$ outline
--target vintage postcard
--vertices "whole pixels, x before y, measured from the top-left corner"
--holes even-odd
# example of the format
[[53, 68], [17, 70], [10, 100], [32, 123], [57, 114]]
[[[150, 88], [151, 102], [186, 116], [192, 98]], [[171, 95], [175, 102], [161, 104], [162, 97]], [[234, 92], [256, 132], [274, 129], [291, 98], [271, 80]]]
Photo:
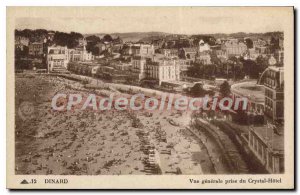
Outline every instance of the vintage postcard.
[[7, 7], [7, 188], [12, 189], [294, 189], [294, 7]]

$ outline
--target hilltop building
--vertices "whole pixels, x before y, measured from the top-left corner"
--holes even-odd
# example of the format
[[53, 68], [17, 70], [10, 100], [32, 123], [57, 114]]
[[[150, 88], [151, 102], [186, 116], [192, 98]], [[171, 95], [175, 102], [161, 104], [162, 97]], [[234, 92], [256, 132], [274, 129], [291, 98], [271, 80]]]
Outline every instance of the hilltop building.
[[34, 56], [42, 56], [43, 54], [44, 46], [43, 42], [32, 42], [34, 43], [30, 43], [29, 46], [29, 55]]
[[225, 51], [226, 51], [226, 53], [228, 57], [233, 56], [237, 57], [242, 55], [243, 54], [247, 51], [247, 45], [245, 43], [241, 42], [240, 42], [236, 39], [231, 39], [227, 41], [221, 45], [221, 49]]
[[194, 61], [195, 61], [195, 59], [197, 52], [197, 48], [181, 48], [179, 51], [179, 57], [182, 59], [188, 59]]
[[203, 52], [210, 51], [210, 47], [209, 44], [205, 43], [204, 42], [202, 39], [199, 41], [198, 50], [199, 53]]
[[51, 46], [53, 47], [48, 47], [47, 54], [47, 61], [48, 71], [53, 72], [51, 71], [62, 70], [66, 70], [69, 60], [68, 54], [68, 50], [66, 46], [65, 47], [59, 46]]
[[176, 60], [171, 58], [168, 58], [164, 56], [154, 56], [151, 60], [146, 63], [147, 77], [148, 78], [153, 79], [158, 81], [158, 82], [160, 86], [162, 82], [167, 81], [178, 81], [180, 78], [180, 67]]
[[163, 55], [154, 55], [153, 57], [149, 58], [147, 58], [139, 56], [134, 56], [131, 61], [132, 65], [132, 70], [137, 76], [139, 80], [147, 79], [148, 80], [156, 80], [159, 85], [164, 81], [175, 81], [180, 79], [180, 66], [178, 62], [178, 60], [171, 58], [166, 57]]
[[154, 47], [154, 46], [150, 44], [135, 44], [130, 47], [131, 51], [131, 54], [135, 56], [142, 56], [147, 57], [145, 56], [150, 56], [154, 55], [155, 52]]
[[195, 62], [200, 63], [204, 65], [209, 65], [213, 63], [211, 63], [211, 59], [210, 52], [208, 51], [202, 51], [201, 53], [200, 51], [196, 57]]
[[68, 49], [68, 60], [71, 61], [90, 61], [94, 60], [94, 55], [93, 57], [92, 53], [87, 51], [85, 46], [80, 46], [82, 47], [78, 47], [74, 49]]
[[29, 45], [29, 39], [25, 37], [21, 36], [16, 36], [15, 39], [15, 48], [18, 49], [22, 50], [23, 52], [24, 46], [28, 47]]

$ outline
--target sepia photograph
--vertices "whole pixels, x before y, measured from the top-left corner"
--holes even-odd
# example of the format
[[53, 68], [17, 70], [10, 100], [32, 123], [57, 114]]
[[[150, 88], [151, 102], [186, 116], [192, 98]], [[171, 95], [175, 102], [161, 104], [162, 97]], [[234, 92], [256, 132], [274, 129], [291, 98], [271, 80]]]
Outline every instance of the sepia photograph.
[[[255, 189], [272, 188], [292, 189], [294, 185], [294, 19], [294, 7], [7, 7], [7, 92], [9, 96], [7, 116], [7, 160], [8, 188], [103, 188], [112, 189], [125, 188], [158, 189], [244, 188]], [[89, 182], [89, 177], [99, 181]]]

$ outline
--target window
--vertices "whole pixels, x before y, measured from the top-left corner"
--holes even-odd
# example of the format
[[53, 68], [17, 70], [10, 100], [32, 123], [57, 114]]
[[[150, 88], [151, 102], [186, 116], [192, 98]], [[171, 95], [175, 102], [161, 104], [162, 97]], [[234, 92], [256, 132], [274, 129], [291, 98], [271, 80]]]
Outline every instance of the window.
[[264, 162], [266, 162], [267, 159], [265, 158], [267, 158], [266, 153], [267, 152], [266, 148], [263, 148], [263, 157], [262, 157]]
[[269, 169], [270, 167], [273, 171], [273, 158], [271, 153], [268, 154], [269, 164], [268, 162]]
[[256, 152], [258, 148], [258, 141], [256, 140], [254, 140], [254, 148]]
[[262, 152], [263, 148], [262, 144], [258, 144], [258, 153], [261, 158], [262, 156]]
[[254, 146], [253, 145], [252, 141], [253, 143], [253, 137], [251, 133], [249, 136], [249, 142], [250, 146]]
[[284, 172], [284, 158], [279, 158], [279, 172], [282, 173]]

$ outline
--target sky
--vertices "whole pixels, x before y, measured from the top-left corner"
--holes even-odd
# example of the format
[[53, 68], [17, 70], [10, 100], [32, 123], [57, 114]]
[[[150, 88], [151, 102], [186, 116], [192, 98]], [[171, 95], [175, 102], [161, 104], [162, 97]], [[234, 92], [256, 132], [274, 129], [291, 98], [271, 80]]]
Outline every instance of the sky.
[[27, 28], [32, 29], [43, 29], [67, 32], [73, 31], [85, 34], [98, 33], [151, 32], [163, 32], [179, 34], [205, 34], [220, 33], [249, 32], [259, 32], [282, 31], [283, 29], [284, 15], [286, 10], [278, 8], [255, 8], [251, 7], [247, 8], [243, 7], [228, 8], [212, 7], [208, 8], [192, 7], [101, 7], [69, 8], [71, 9], [61, 7], [48, 9], [34, 10], [16, 19], [15, 24], [16, 29], [23, 29]]

